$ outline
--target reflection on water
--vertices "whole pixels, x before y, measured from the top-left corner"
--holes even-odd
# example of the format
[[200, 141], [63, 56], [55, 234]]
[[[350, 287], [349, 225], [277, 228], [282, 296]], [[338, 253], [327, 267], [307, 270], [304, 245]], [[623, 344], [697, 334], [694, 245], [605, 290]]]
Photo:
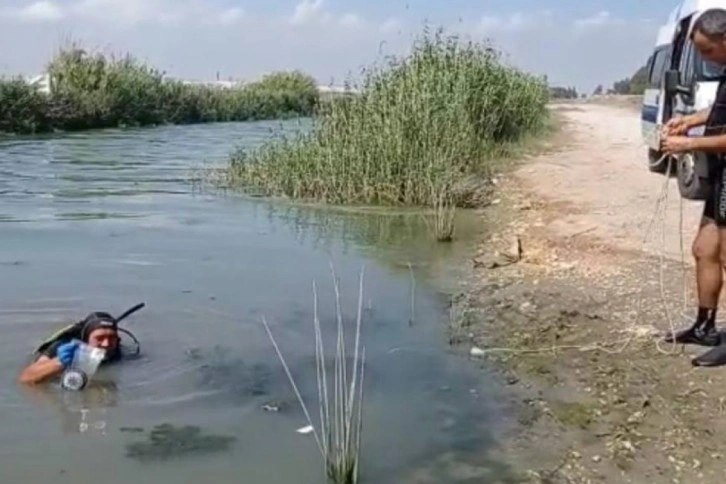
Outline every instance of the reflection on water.
[[[447, 265], [456, 246], [441, 246], [420, 235], [426, 228], [418, 214], [405, 212], [376, 215], [304, 207], [199, 191], [185, 180], [199, 166], [221, 163], [236, 145], [264, 142], [277, 123], [231, 123], [0, 140], [0, 321], [4, 351], [0, 353], [0, 377], [7, 383], [0, 388], [0, 461], [4, 482], [134, 482], [163, 483], [196, 481], [318, 484], [321, 480], [320, 457], [311, 437], [294, 432], [307, 423], [260, 321], [266, 316], [305, 399], [315, 415], [318, 389], [315, 377], [312, 282], [316, 280], [326, 350], [333, 357], [336, 311], [329, 263], [334, 263], [341, 287], [342, 314], [349, 325], [356, 319], [359, 270], [366, 266], [363, 338], [367, 356], [363, 442], [364, 482], [386, 483], [417, 482], [472, 482], [456, 472], [457, 464], [466, 465], [472, 475], [505, 476], [508, 469], [486, 458], [502, 418], [489, 381], [465, 360], [448, 352], [442, 322], [446, 305], [427, 284], [428, 275]], [[141, 358], [99, 370], [97, 383], [83, 393], [62, 392], [56, 386], [28, 389], [11, 384], [31, 348], [61, 322], [79, 320], [92, 311], [119, 313], [140, 300], [148, 306], [122, 323], [141, 339]], [[151, 457], [169, 456], [176, 446], [185, 452], [207, 447], [215, 452], [190, 452], [170, 465]], [[295, 130], [305, 126], [292, 123], [286, 129]]]
[[29, 388], [27, 392], [29, 399], [35, 403], [51, 409], [60, 416], [62, 434], [86, 434], [91, 433], [103, 436], [107, 435], [109, 427], [108, 416], [110, 409], [117, 406], [117, 389], [113, 381], [96, 380], [89, 383], [85, 391], [79, 392], [61, 391], [59, 385], [38, 386]]

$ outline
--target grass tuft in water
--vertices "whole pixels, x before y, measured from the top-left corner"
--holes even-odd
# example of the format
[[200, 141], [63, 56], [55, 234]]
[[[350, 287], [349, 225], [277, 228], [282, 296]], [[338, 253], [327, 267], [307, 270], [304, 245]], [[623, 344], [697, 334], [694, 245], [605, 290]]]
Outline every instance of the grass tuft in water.
[[390, 58], [382, 66], [366, 69], [358, 94], [323, 103], [315, 117], [312, 131], [298, 136], [281, 136], [253, 150], [240, 149], [231, 156], [227, 172], [226, 186], [278, 196], [336, 204], [357, 205], [420, 206], [434, 209], [434, 230], [438, 239], [449, 240], [453, 235], [453, 216], [456, 207], [467, 204], [476, 186], [465, 183], [471, 177], [487, 180], [494, 170], [494, 163], [529, 136], [546, 126], [548, 94], [546, 81], [501, 63], [497, 52], [487, 45], [473, 42], [466, 43], [454, 36], [444, 36], [440, 30], [434, 36], [425, 32], [414, 44], [411, 54], [404, 58]]
[[314, 318], [313, 322], [315, 337], [316, 363], [316, 371], [318, 390], [319, 426], [314, 425], [313, 421], [281, 351], [269, 328], [267, 321], [263, 317], [263, 324], [288, 377], [309, 424], [313, 429], [314, 436], [323, 460], [326, 475], [333, 484], [357, 484], [360, 476], [360, 452], [363, 421], [362, 414], [365, 347], [361, 347], [360, 337], [362, 318], [364, 270], [361, 271], [359, 282], [359, 295], [355, 331], [353, 366], [349, 371], [347, 364], [345, 333], [340, 301], [339, 283], [331, 264], [335, 293], [337, 330], [334, 372], [330, 388], [325, 362], [325, 354], [318, 311], [318, 298], [316, 285], [313, 281]]

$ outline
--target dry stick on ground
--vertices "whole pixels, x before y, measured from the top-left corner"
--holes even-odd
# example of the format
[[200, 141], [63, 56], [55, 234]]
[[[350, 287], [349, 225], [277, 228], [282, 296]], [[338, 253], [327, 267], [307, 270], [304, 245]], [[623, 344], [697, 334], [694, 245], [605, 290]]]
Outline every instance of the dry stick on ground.
[[313, 319], [315, 338], [316, 368], [320, 418], [320, 431], [314, 424], [287, 364], [264, 316], [262, 322], [281, 362], [314, 435], [323, 460], [326, 474], [335, 484], [356, 484], [359, 478], [360, 468], [360, 448], [362, 429], [363, 384], [365, 359], [365, 347], [361, 348], [360, 339], [362, 316], [364, 268], [361, 272], [360, 277], [352, 376], [348, 389], [348, 379], [343, 321], [340, 305], [340, 289], [331, 263], [336, 300], [337, 337], [333, 389], [333, 408], [331, 413], [330, 400], [320, 320], [318, 314], [318, 302], [316, 285], [313, 281], [314, 311]]

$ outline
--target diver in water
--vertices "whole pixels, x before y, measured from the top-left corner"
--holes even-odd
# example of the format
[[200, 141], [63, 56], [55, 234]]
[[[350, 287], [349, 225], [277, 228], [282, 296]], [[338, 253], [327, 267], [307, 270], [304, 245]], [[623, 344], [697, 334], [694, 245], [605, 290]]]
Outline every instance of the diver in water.
[[[723, 284], [723, 271], [726, 266], [726, 160], [726, 69], [720, 76], [715, 102], [710, 108], [685, 116], [676, 116], [667, 122], [663, 131], [662, 148], [665, 153], [674, 154], [692, 151], [707, 152], [712, 185], [712, 194], [705, 202], [704, 211], [692, 249], [696, 264], [696, 273], [698, 292], [698, 311], [695, 322], [689, 327], [665, 338], [668, 343], [694, 344], [713, 348], [692, 360], [693, 366], [714, 366], [726, 364], [726, 339], [722, 337], [716, 327], [716, 315], [720, 294]], [[710, 9], [701, 14], [694, 23], [690, 35], [693, 43], [703, 59], [722, 66], [726, 66], [726, 9]], [[705, 126], [704, 136], [687, 136], [688, 130], [698, 126]]]
[[21, 371], [18, 378], [21, 383], [28, 384], [37, 384], [60, 375], [72, 364], [75, 353], [81, 342], [93, 347], [105, 350], [105, 355], [102, 364], [106, 364], [118, 361], [127, 353], [123, 350], [120, 332], [128, 335], [133, 341], [135, 345], [134, 353], [138, 355], [140, 347], [139, 343], [135, 336], [129, 331], [119, 327], [119, 323], [124, 319], [145, 306], [142, 302], [128, 310], [121, 316], [116, 318], [105, 312], [93, 312], [81, 321], [64, 328], [43, 342], [35, 351], [34, 360]]

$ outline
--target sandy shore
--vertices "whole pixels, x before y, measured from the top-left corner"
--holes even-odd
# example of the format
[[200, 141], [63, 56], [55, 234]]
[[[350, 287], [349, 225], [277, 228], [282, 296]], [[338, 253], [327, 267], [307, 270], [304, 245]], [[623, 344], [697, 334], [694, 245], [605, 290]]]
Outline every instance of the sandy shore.
[[[694, 314], [693, 277], [690, 248], [703, 204], [680, 201], [674, 179], [666, 189], [663, 176], [648, 172], [637, 109], [628, 103], [563, 103], [552, 108], [565, 120], [562, 130], [543, 152], [527, 160], [517, 170], [501, 177], [499, 203], [482, 212], [483, 222], [494, 228], [492, 237], [481, 242], [479, 252], [473, 258], [455, 308], [457, 316], [451, 327], [461, 346], [497, 369], [502, 382], [512, 390], [512, 409], [519, 416], [501, 457], [513, 463], [531, 482], [696, 483], [720, 483], [724, 481], [722, 440], [726, 402], [726, 369], [694, 369], [689, 360], [704, 349], [659, 344], [659, 333], [690, 322]], [[664, 213], [654, 213], [660, 197]]]

